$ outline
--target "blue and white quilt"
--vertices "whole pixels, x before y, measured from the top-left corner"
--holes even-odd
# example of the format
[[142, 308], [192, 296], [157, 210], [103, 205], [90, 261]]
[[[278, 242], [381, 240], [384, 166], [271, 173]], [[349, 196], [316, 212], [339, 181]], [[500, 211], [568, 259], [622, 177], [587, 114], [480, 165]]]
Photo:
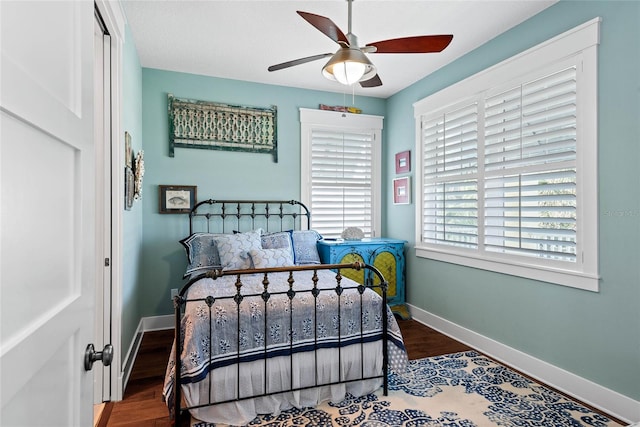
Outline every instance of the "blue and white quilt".
[[[181, 327], [183, 336], [181, 375], [181, 384], [195, 383], [204, 379], [211, 370], [241, 362], [246, 362], [310, 351], [319, 348], [343, 348], [349, 345], [374, 342], [382, 339], [382, 298], [368, 287], [361, 296], [355, 287], [359, 284], [343, 277], [341, 283], [343, 290], [341, 294], [337, 295], [335, 273], [328, 270], [317, 270], [319, 295], [315, 298], [310, 292], [299, 293], [313, 288], [313, 270], [293, 272], [295, 297], [289, 299], [289, 273], [270, 273], [268, 288], [270, 296], [265, 303], [261, 295], [265, 291], [263, 274], [241, 275], [241, 300], [239, 307], [233, 298], [224, 298], [237, 293], [237, 276], [225, 276], [215, 279], [202, 279], [193, 285], [188, 292], [188, 301]], [[407, 364], [407, 357], [399, 327], [387, 306], [389, 368], [399, 372], [404, 370]], [[170, 404], [175, 374], [174, 348], [171, 354], [165, 380], [164, 395]], [[210, 308], [205, 300], [208, 297], [214, 297]]]

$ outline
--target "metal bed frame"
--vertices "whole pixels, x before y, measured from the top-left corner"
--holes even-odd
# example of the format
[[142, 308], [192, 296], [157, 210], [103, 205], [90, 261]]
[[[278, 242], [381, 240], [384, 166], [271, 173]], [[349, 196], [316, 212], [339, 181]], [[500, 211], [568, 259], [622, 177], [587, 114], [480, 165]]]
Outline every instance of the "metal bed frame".
[[[174, 298], [175, 320], [175, 359], [176, 363], [174, 387], [173, 413], [175, 417], [176, 426], [181, 425], [182, 418], [188, 416], [189, 410], [198, 408], [287, 392], [378, 378], [382, 379], [384, 396], [388, 391], [388, 336], [387, 289], [388, 283], [376, 267], [357, 262], [352, 264], [325, 264], [229, 271], [217, 270], [210, 270], [188, 281]], [[209, 308], [210, 314], [217, 301], [234, 299], [239, 316], [242, 299], [249, 297], [260, 297], [264, 303], [265, 314], [264, 325], [265, 336], [269, 325], [266, 314], [267, 303], [272, 296], [285, 294], [289, 300], [289, 308], [298, 295], [311, 295], [316, 302], [321, 292], [335, 292], [338, 296], [337, 300], [339, 306], [341, 294], [347, 289], [356, 289], [360, 297], [360, 354], [362, 359], [364, 348], [362, 321], [362, 295], [367, 287], [378, 288], [382, 298], [381, 310], [382, 326], [381, 336], [383, 359], [382, 375], [372, 376], [364, 376], [364, 366], [361, 364], [361, 374], [359, 378], [349, 380], [341, 378], [333, 382], [319, 383], [317, 373], [315, 377], [315, 384], [303, 387], [294, 387], [292, 374], [290, 388], [267, 392], [267, 376], [265, 375], [262, 387], [264, 393], [248, 396], [239, 396], [239, 390], [241, 358], [239, 352], [236, 357], [237, 379], [238, 385], [235, 399], [211, 402], [211, 373], [206, 377], [209, 382], [208, 401], [194, 406], [182, 406], [180, 356], [182, 352], [181, 321], [187, 302], [204, 301]], [[194, 223], [201, 219], [206, 220], [206, 231], [211, 232], [211, 220], [221, 222], [217, 230], [224, 232], [226, 228], [224, 223], [229, 222], [233, 231], [240, 231], [242, 224], [252, 228], [258, 226], [268, 229], [277, 223], [278, 231], [287, 231], [289, 225], [296, 229], [301, 229], [302, 220], [306, 217], [306, 229], [310, 227], [310, 213], [304, 204], [296, 201], [260, 201], [226, 200], [215, 201], [210, 199], [196, 204], [190, 214], [190, 233], [194, 233]], [[191, 286], [202, 278], [216, 279], [223, 276], [235, 276], [236, 294], [215, 298], [211, 296], [198, 299], [188, 299], [186, 295]], [[349, 286], [342, 286], [342, 269], [368, 269], [379, 278], [379, 284], [374, 285], [372, 280], [367, 285]], [[242, 289], [242, 276], [257, 273], [264, 275], [262, 282], [264, 289], [261, 293], [243, 294]], [[288, 280], [289, 288], [287, 292], [269, 293], [269, 273], [289, 272]], [[294, 290], [294, 271], [313, 270], [313, 288], [309, 290]], [[336, 287], [318, 289], [318, 270], [332, 270], [336, 272]], [[315, 366], [318, 367], [318, 329], [314, 326], [314, 342]], [[293, 371], [293, 344], [290, 340], [289, 359], [290, 367]], [[285, 332], [291, 336], [293, 326], [291, 310], [290, 315], [289, 329]], [[338, 346], [338, 364], [342, 363], [341, 346]], [[207, 205], [213, 208], [203, 212], [196, 212]], [[209, 346], [213, 341], [211, 337], [211, 325], [209, 325]], [[268, 358], [264, 358], [264, 369], [266, 374]], [[341, 329], [338, 327], [338, 340], [341, 341]], [[237, 328], [240, 335], [240, 321], [238, 316]], [[338, 310], [338, 321], [340, 322], [340, 310]]]
[[[305, 219], [306, 229], [310, 228], [311, 213], [303, 203], [293, 200], [282, 201], [278, 200], [258, 200], [254, 201], [240, 200], [217, 200], [209, 199], [196, 204], [189, 214], [189, 231], [190, 235], [194, 233], [194, 226], [199, 222], [205, 221], [206, 232], [212, 232], [212, 219], [217, 222], [217, 232], [226, 233], [230, 225], [236, 227], [231, 230], [237, 232], [242, 224], [248, 229], [254, 229], [258, 226], [264, 227], [266, 231], [271, 231], [269, 226], [277, 226], [277, 231], [283, 231], [288, 228], [302, 230], [302, 220]], [[210, 208], [198, 213], [198, 209], [206, 208], [207, 204]]]

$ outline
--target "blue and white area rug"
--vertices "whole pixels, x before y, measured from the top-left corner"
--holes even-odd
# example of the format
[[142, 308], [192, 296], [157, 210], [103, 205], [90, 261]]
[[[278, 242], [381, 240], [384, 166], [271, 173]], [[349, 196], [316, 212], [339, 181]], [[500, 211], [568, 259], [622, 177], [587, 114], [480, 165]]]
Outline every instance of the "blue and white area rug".
[[[337, 404], [326, 402], [315, 408], [286, 410], [277, 416], [266, 415], [256, 418], [247, 426], [256, 427], [278, 427], [301, 426], [309, 427], [350, 426], [377, 427], [477, 427], [492, 426], [523, 427], [577, 427], [581, 426], [610, 427], [621, 425], [501, 365], [474, 351], [470, 351], [411, 361], [407, 372], [401, 374], [391, 373], [389, 380], [389, 396], [383, 396], [381, 391], [358, 398], [348, 395], [344, 401]], [[194, 421], [192, 427], [213, 427], [215, 425]]]

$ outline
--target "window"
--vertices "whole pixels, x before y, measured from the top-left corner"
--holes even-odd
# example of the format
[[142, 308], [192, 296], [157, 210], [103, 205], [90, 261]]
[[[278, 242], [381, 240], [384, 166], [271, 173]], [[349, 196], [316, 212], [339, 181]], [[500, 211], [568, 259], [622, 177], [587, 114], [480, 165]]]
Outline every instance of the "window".
[[312, 212], [311, 226], [325, 237], [338, 238], [346, 227], [357, 227], [363, 230], [367, 237], [375, 236], [380, 227], [380, 208], [381, 186], [380, 182], [382, 117], [318, 110], [300, 109], [301, 119], [301, 176], [302, 200]]
[[416, 150], [419, 155], [418, 229], [416, 253], [420, 256], [594, 291], [598, 290], [597, 203], [597, 54], [599, 18], [583, 25], [418, 102], [414, 106], [418, 133]]

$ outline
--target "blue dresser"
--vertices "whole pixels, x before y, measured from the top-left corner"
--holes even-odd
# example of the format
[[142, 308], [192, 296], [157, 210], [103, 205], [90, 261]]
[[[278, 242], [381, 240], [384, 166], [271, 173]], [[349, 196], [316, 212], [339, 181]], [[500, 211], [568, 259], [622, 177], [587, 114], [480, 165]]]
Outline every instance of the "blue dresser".
[[[322, 264], [336, 264], [362, 262], [374, 266], [382, 273], [389, 284], [387, 295], [389, 305], [395, 314], [406, 320], [410, 318], [410, 314], [406, 305], [405, 294], [405, 267], [404, 246], [406, 242], [402, 240], [383, 238], [365, 238], [361, 240], [320, 240], [317, 245]], [[344, 270], [343, 275], [360, 283], [367, 283], [372, 280], [379, 281], [369, 270]]]

